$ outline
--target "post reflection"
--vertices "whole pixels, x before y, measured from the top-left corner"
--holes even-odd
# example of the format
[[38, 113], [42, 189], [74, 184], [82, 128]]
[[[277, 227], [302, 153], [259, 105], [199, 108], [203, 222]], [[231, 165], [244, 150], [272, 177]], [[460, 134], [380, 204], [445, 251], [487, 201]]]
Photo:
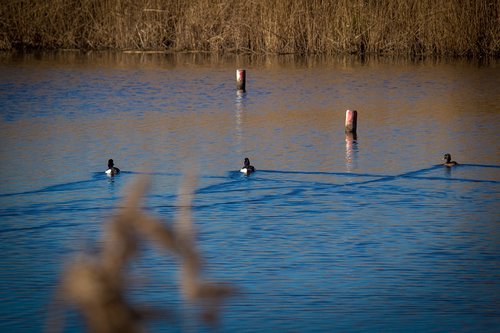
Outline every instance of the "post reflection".
[[243, 113], [245, 109], [245, 105], [246, 95], [244, 91], [237, 91], [235, 101], [235, 109], [236, 125], [235, 129], [236, 141], [236, 149], [239, 154], [242, 154], [242, 146], [241, 146], [243, 138], [243, 131], [242, 127], [243, 121]]
[[358, 167], [357, 162], [358, 158], [357, 157], [358, 151], [357, 134], [355, 133], [346, 133], [346, 137], [345, 140], [346, 144], [345, 149], [345, 156], [346, 166], [347, 172], [350, 172]]

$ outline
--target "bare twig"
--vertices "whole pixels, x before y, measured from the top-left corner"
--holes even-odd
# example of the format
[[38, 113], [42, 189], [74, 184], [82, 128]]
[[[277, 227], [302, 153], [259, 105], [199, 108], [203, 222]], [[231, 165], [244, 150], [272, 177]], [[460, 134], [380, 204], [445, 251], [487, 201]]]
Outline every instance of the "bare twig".
[[180, 278], [180, 287], [188, 300], [192, 302], [199, 302], [205, 309], [201, 315], [204, 320], [211, 322], [216, 321], [220, 304], [224, 298], [234, 293], [234, 288], [228, 285], [205, 281], [202, 276], [201, 257], [196, 248], [191, 212], [191, 207], [196, 179], [193, 172], [185, 177], [179, 192], [179, 212], [174, 228], [154, 217], [148, 215], [141, 208], [141, 201], [149, 186], [148, 180], [143, 178], [137, 181], [125, 197], [123, 206], [108, 224], [104, 236], [102, 250], [95, 256], [83, 256], [67, 267], [63, 275], [61, 292], [65, 301], [76, 305], [82, 313], [91, 332], [107, 333], [116, 332], [143, 332], [144, 309], [126, 300], [126, 269], [128, 264], [137, 253], [139, 242], [143, 239], [151, 241], [172, 255], [179, 257], [182, 263]]

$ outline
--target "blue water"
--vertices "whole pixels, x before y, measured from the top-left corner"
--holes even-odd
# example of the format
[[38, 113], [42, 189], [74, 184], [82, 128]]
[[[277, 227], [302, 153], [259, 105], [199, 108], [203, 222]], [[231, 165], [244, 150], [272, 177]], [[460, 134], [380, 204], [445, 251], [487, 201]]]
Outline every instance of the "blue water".
[[[362, 331], [469, 332], [496, 332], [500, 326], [500, 165], [498, 124], [500, 119], [500, 68], [497, 63], [377, 61], [359, 62], [351, 59], [291, 58], [223, 58], [199, 55], [103, 54], [58, 53], [0, 57], [0, 332], [41, 332], [51, 317], [65, 317], [64, 332], [82, 332], [85, 326], [72, 307], [53, 306], [63, 267], [82, 251], [94, 251], [100, 244], [103, 227], [120, 206], [127, 189], [139, 175], [147, 174], [153, 186], [144, 199], [144, 211], [169, 223], [176, 217], [177, 188], [186, 169], [196, 168], [198, 177], [192, 211], [199, 249], [205, 260], [207, 278], [232, 283], [240, 292], [225, 303], [216, 332], [358, 332]], [[129, 296], [132, 301], [174, 311], [175, 320], [154, 320], [146, 325], [151, 332], [212, 330], [196, 321], [177, 288], [177, 261], [146, 242], [138, 260], [131, 266]], [[359, 126], [356, 140], [343, 134], [345, 109], [358, 109]], [[247, 68], [247, 94], [235, 92], [235, 68]], [[238, 170], [247, 155], [258, 171], [246, 178]], [[123, 172], [111, 179], [104, 174], [109, 157]], [[450, 169], [440, 165], [443, 153], [450, 153], [461, 165]]]

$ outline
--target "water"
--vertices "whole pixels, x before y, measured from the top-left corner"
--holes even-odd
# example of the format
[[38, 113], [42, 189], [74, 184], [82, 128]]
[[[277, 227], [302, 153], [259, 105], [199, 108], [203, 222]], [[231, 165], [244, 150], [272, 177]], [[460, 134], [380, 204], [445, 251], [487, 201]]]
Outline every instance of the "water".
[[[98, 246], [104, 224], [120, 205], [126, 189], [140, 173], [148, 173], [153, 186], [144, 201], [145, 211], [170, 223], [176, 215], [177, 190], [184, 170], [195, 167], [198, 173], [193, 215], [200, 249], [206, 262], [207, 278], [234, 283], [241, 293], [226, 303], [217, 330], [222, 332], [305, 331], [437, 331], [494, 332], [500, 326], [500, 224], [499, 213], [500, 165], [498, 124], [500, 119], [500, 67], [498, 61], [482, 64], [454, 61], [412, 63], [408, 61], [273, 57], [262, 58], [180, 55], [93, 53], [85, 55], [71, 52], [21, 56], [1, 55], [0, 73], [0, 332], [40, 332], [45, 326], [63, 266], [83, 250]], [[175, 282], [176, 262], [147, 244], [131, 270], [130, 298], [153, 306], [177, 310], [178, 321], [154, 321], [148, 326], [151, 331], [185, 331], [194, 321], [187, 315]], [[345, 109], [359, 110], [358, 138], [346, 137], [343, 130]], [[85, 327], [70, 306], [66, 312], [65, 332], [82, 332]], [[235, 92], [235, 68], [247, 68], [247, 94]], [[247, 155], [258, 171], [247, 178], [237, 171]], [[103, 173], [110, 157], [123, 172], [112, 180]], [[440, 165], [443, 154], [449, 152], [461, 165], [451, 170]], [[208, 329], [201, 324], [195, 324], [195, 331]]]

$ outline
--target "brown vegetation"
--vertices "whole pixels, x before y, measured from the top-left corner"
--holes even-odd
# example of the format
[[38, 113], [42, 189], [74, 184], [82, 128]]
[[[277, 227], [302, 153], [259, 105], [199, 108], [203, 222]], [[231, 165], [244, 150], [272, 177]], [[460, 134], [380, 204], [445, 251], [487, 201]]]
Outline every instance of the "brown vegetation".
[[[147, 183], [144, 179], [136, 183], [125, 199], [119, 213], [108, 223], [102, 242], [102, 247], [97, 255], [83, 257], [68, 266], [64, 273], [58, 299], [63, 302], [75, 305], [82, 313], [89, 331], [102, 333], [123, 332], [144, 332], [144, 320], [152, 317], [165, 316], [174, 309], [152, 310], [140, 305], [130, 303], [127, 299], [128, 266], [132, 260], [136, 259], [140, 241], [149, 241], [154, 243], [161, 249], [181, 260], [179, 279], [179, 287], [186, 299], [202, 307], [201, 319], [212, 324], [217, 318], [219, 306], [223, 299], [235, 292], [234, 288], [228, 285], [204, 280], [202, 276], [202, 260], [196, 248], [191, 217], [191, 203], [195, 177], [187, 176], [180, 189], [178, 206], [180, 211], [175, 223], [170, 225], [143, 212], [141, 208], [141, 200], [147, 188]], [[52, 315], [47, 330], [55, 332], [61, 331], [63, 325]]]
[[500, 55], [500, 0], [389, 0], [385, 1], [367, 0], [271, 0], [194, 0], [190, 1], [178, 0], [45, 0], [4, 0], [0, 6], [0, 49], [10, 49], [31, 47], [42, 48], [114, 49], [229, 52], [317, 54], [332, 54], [345, 53], [368, 54], [460, 56]]

